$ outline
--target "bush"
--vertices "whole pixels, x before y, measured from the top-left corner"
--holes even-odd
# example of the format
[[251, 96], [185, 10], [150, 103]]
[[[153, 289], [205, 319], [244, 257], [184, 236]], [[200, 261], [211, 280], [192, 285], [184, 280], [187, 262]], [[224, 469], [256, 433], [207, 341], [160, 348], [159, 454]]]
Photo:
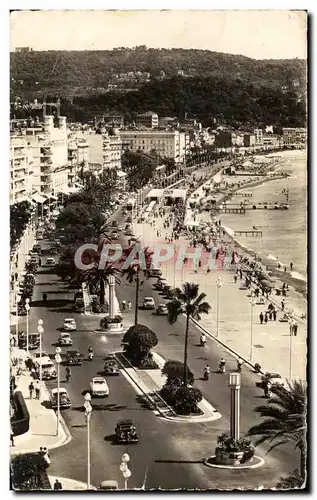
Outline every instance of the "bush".
[[11, 476], [13, 489], [26, 491], [27, 490], [50, 490], [51, 488], [47, 473], [47, 469], [48, 465], [43, 456], [37, 453], [25, 453], [27, 454], [16, 455], [11, 461]]
[[133, 363], [137, 366], [144, 366], [145, 360], [151, 359], [150, 352], [151, 348], [157, 345], [158, 341], [156, 334], [152, 330], [147, 327], [143, 325], [133, 325], [129, 329], [124, 336], [123, 341], [126, 345], [125, 346], [125, 351], [127, 356], [130, 360]]
[[29, 431], [29, 422], [30, 418], [28, 410], [23, 396], [20, 391], [16, 391], [13, 396], [13, 401], [12, 399], [15, 414], [13, 419], [11, 421], [12, 429], [14, 436], [21, 435]]
[[102, 318], [100, 322], [100, 328], [104, 330], [106, 329], [110, 322], [111, 323], [122, 323], [122, 317], [118, 315], [117, 315], [112, 318], [106, 317]]
[[169, 406], [174, 406], [176, 401], [176, 397], [175, 399], [176, 394], [180, 387], [178, 385], [171, 383], [169, 384], [166, 382], [160, 391], [160, 395]]
[[251, 459], [254, 455], [254, 448], [252, 444], [250, 439], [245, 438], [241, 438], [237, 440], [230, 436], [226, 432], [217, 438], [217, 443], [218, 447], [224, 451], [229, 453], [236, 452], [243, 452], [243, 458], [240, 463], [243, 463]]
[[[167, 376], [167, 384], [171, 384], [176, 385], [180, 387], [183, 383], [184, 371], [184, 363], [174, 360], [167, 360], [162, 370], [163, 375]], [[190, 369], [189, 369], [187, 365], [187, 381], [189, 385], [193, 385], [194, 381], [194, 376]]]
[[199, 409], [198, 409], [197, 405], [202, 399], [202, 394], [200, 390], [196, 388], [188, 387], [179, 387], [175, 395], [175, 402], [174, 407], [177, 413], [181, 415], [188, 415], [192, 413], [199, 413]]

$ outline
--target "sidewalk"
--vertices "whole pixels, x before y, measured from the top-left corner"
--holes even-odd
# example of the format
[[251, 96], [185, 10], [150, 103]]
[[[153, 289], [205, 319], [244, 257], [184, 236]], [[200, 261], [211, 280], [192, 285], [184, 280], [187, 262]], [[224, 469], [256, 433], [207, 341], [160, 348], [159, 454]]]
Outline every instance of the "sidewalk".
[[[42, 396], [41, 400], [36, 400], [33, 392], [33, 399], [29, 399], [29, 393], [28, 386], [33, 379], [26, 368], [17, 381], [18, 390], [21, 390], [27, 406], [30, 416], [30, 427], [28, 432], [19, 436], [14, 437], [14, 447], [9, 448], [12, 455], [38, 451], [40, 447], [46, 447], [50, 450], [67, 444], [71, 440], [71, 436], [62, 417], [60, 418], [59, 435], [56, 435], [57, 427], [57, 417], [55, 411], [48, 407], [49, 398], [49, 393], [44, 383], [42, 387]], [[12, 357], [19, 357], [17, 348], [12, 348]]]
[[[53, 476], [49, 476], [49, 480], [51, 484], [53, 491], [55, 480], [58, 479], [62, 485], [62, 490], [58, 490], [61, 491], [74, 491], [83, 490], [87, 491], [87, 483], [82, 482], [69, 478]], [[90, 485], [90, 490], [97, 490], [94, 486]]]
[[[207, 302], [211, 305], [211, 310], [208, 316], [204, 315], [201, 320], [201, 325], [215, 335], [216, 331], [217, 307], [217, 292], [216, 279], [220, 274], [222, 285], [219, 291], [219, 338], [232, 349], [245, 358], [250, 359], [251, 349], [251, 335], [252, 333], [253, 363], [258, 362], [262, 367], [262, 371], [278, 372], [284, 378], [301, 379], [306, 379], [306, 358], [307, 354], [306, 339], [307, 323], [298, 319], [298, 332], [296, 337], [289, 335], [289, 324], [278, 321], [283, 313], [278, 312], [277, 321], [270, 321], [266, 324], [260, 324], [259, 317], [260, 312], [266, 310], [270, 300], [264, 305], [255, 305], [253, 309], [252, 332], [251, 331], [251, 308], [249, 290], [238, 290], [241, 285], [240, 280], [235, 285], [233, 277], [233, 270], [223, 269], [225, 270], [212, 269], [210, 273], [206, 274], [206, 263], [209, 258], [209, 254], [203, 254], [202, 265], [195, 274], [191, 258], [181, 270], [175, 270], [172, 260], [161, 265], [162, 273], [172, 287], [178, 287], [187, 281], [199, 284], [201, 293], [205, 293]], [[171, 210], [167, 208], [165, 217], [151, 218], [148, 224], [136, 225], [135, 233], [140, 235], [145, 246], [153, 247], [155, 243], [165, 242], [165, 236], [170, 236], [172, 228], [164, 229], [163, 224]], [[184, 244], [189, 249], [189, 242], [183, 237], [175, 243], [176, 248]], [[292, 293], [286, 300], [287, 309], [294, 309], [292, 302]], [[271, 301], [280, 306], [281, 298], [274, 295]], [[199, 217], [206, 221], [206, 212]], [[157, 230], [161, 231], [161, 236], [157, 237]], [[295, 309], [295, 315], [299, 312]]]

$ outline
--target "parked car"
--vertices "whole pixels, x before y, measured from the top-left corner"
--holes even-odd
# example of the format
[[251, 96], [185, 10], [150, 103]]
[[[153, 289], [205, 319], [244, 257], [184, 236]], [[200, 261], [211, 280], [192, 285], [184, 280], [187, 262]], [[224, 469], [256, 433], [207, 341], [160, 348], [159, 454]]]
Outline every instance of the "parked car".
[[119, 486], [117, 481], [113, 480], [105, 480], [101, 482], [98, 489], [104, 491], [112, 491], [119, 490]]
[[32, 250], [34, 253], [41, 254], [41, 245], [39, 244], [34, 244]]
[[165, 285], [162, 290], [163, 295], [170, 295], [170, 294], [172, 291], [172, 287], [169, 285]]
[[62, 409], [69, 409], [71, 406], [71, 402], [70, 398], [66, 389], [61, 387], [60, 389], [56, 388], [52, 389], [51, 393], [51, 397], [50, 400], [52, 409], [57, 409], [58, 405], [58, 396], [59, 398], [59, 408]]
[[48, 267], [52, 267], [56, 265], [56, 260], [52, 257], [48, 257], [46, 260], [46, 266]]
[[154, 297], [145, 297], [143, 303], [143, 308], [146, 309], [151, 309], [149, 310], [155, 309], [155, 302], [153, 298]]
[[159, 269], [149, 269], [151, 270], [147, 271], [147, 274], [149, 278], [160, 278], [162, 275], [162, 271]]
[[129, 419], [124, 419], [126, 420], [120, 420], [117, 424], [115, 429], [116, 441], [119, 444], [127, 444], [138, 443], [138, 436], [135, 425], [134, 425], [133, 421]]
[[120, 374], [118, 366], [116, 359], [112, 356], [110, 356], [105, 358], [104, 373], [106, 375], [110, 375], [110, 376], [114, 375], [116, 376]]
[[154, 286], [155, 289], [159, 291], [162, 291], [163, 289], [167, 284], [167, 282], [165, 278], [158, 278], [158, 279], [155, 285]]
[[45, 351], [39, 352], [41, 351], [38, 351], [33, 354], [33, 355], [38, 362], [38, 359], [43, 358], [49, 358], [50, 360], [48, 353]]
[[164, 316], [168, 315], [168, 309], [166, 304], [162, 304], [158, 305], [158, 306], [156, 310], [157, 315], [164, 315]]
[[82, 363], [82, 357], [79, 351], [77, 350], [68, 350], [66, 354], [66, 358], [65, 363], [68, 365], [81, 365]]
[[71, 337], [69, 333], [61, 333], [58, 339], [58, 344], [61, 345], [68, 346], [72, 346], [72, 341]]
[[103, 377], [94, 377], [90, 383], [90, 387], [91, 395], [93, 396], [102, 397], [109, 396], [109, 388], [107, 384], [106, 379]]
[[63, 329], [66, 331], [76, 331], [76, 323], [74, 319], [72, 318], [66, 318], [64, 321], [63, 325]]

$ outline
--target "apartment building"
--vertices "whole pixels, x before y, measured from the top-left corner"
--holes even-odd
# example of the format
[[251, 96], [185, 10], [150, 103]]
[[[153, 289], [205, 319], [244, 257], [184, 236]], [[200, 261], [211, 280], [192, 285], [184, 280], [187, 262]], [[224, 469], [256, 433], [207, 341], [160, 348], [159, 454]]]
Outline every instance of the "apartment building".
[[162, 157], [172, 158], [177, 163], [182, 163], [189, 148], [189, 136], [183, 132], [179, 132], [178, 130], [167, 130], [163, 131], [159, 130], [121, 130], [120, 133], [123, 149], [135, 152], [143, 152], [149, 154], [154, 151]]
[[117, 171], [121, 170], [122, 143], [122, 139], [118, 130], [113, 128], [108, 131], [102, 134], [102, 164], [103, 168], [107, 168], [116, 169]]
[[81, 171], [87, 171], [89, 162], [89, 145], [87, 141], [84, 137], [73, 137], [69, 140], [68, 145], [68, 184], [72, 185], [78, 180], [78, 176]]
[[284, 145], [300, 145], [298, 144], [305, 145], [307, 142], [307, 129], [305, 128], [283, 128], [283, 137]]
[[247, 147], [254, 147], [256, 144], [256, 139], [254, 134], [244, 134], [244, 146]]
[[17, 136], [12, 136], [10, 142], [10, 199], [10, 205], [27, 199], [32, 191], [32, 171], [30, 163], [30, 155], [27, 143], [23, 137]]
[[262, 146], [263, 144], [263, 130], [258, 128], [259, 129], [254, 129], [255, 143], [256, 146]]
[[135, 121], [137, 125], [140, 125], [149, 128], [157, 128], [159, 124], [159, 119], [157, 114], [151, 111], [145, 113], [137, 115], [137, 116]]

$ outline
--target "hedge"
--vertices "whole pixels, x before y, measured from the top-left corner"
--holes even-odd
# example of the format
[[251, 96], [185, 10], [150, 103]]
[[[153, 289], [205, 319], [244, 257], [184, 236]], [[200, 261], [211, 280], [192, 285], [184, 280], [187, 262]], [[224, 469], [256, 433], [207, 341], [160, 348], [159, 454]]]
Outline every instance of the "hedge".
[[43, 456], [38, 453], [28, 453], [24, 454], [18, 455], [11, 459], [11, 481], [13, 489], [22, 491], [41, 490], [51, 490], [52, 488], [47, 473], [48, 464], [47, 463]]

